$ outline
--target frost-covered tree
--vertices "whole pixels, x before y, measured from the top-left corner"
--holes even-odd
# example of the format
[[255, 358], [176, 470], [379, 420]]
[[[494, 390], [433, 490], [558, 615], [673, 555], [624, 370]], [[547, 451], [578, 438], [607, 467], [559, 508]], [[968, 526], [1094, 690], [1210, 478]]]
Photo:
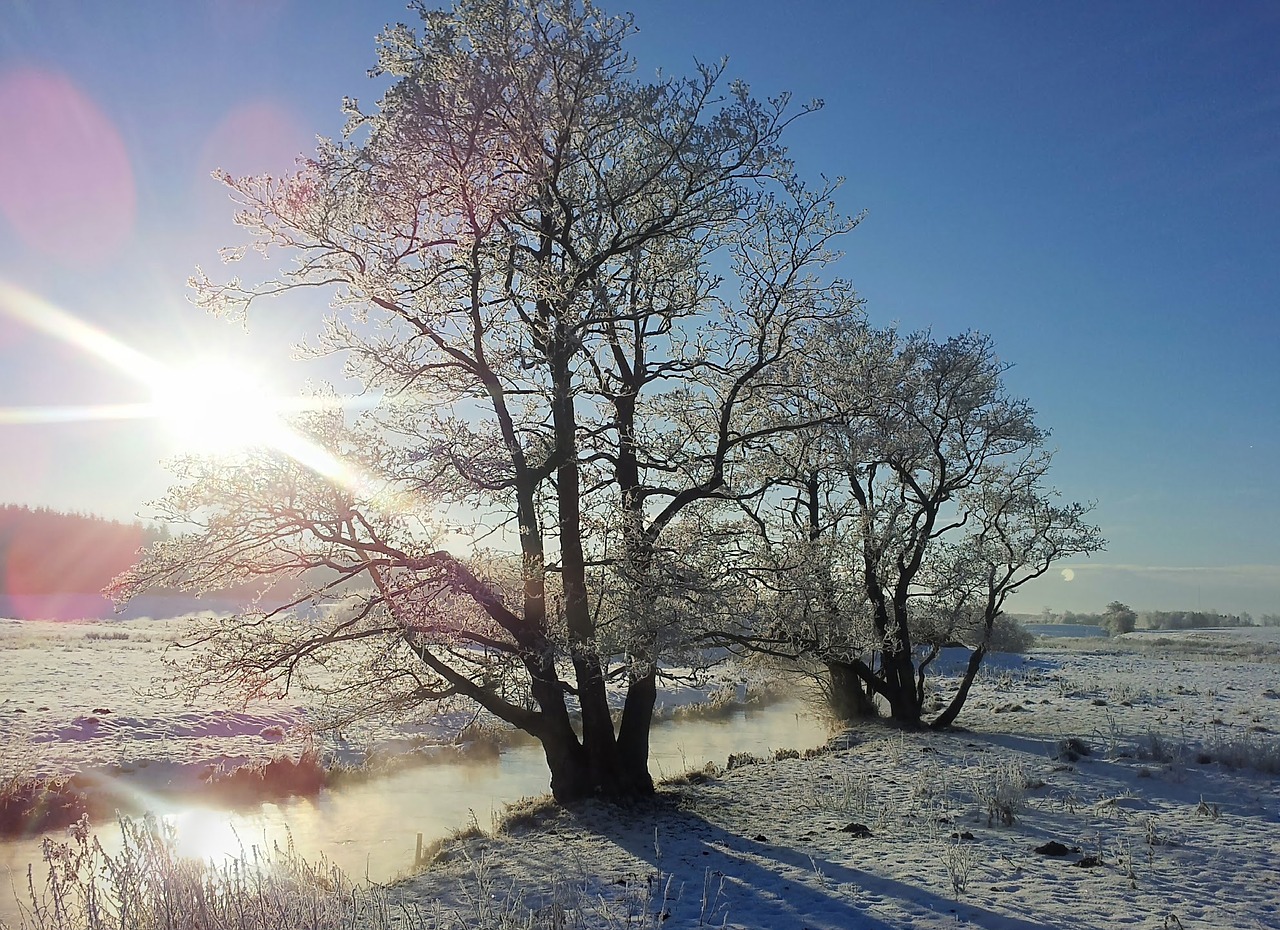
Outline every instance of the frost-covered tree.
[[[800, 380], [816, 329], [861, 311], [850, 288], [826, 276], [834, 241], [855, 224], [833, 211], [830, 186], [813, 192], [799, 182], [779, 140], [797, 111], [785, 96], [761, 101], [708, 65], [688, 79], [637, 80], [623, 46], [631, 25], [578, 0], [466, 0], [447, 13], [418, 6], [422, 28], [391, 27], [380, 38], [377, 72], [392, 81], [375, 110], [350, 101], [348, 129], [288, 177], [226, 177], [254, 251], [294, 260], [257, 281], [194, 279], [198, 304], [235, 319], [282, 292], [318, 287], [333, 297], [315, 353], [340, 355], [374, 407], [354, 420], [334, 402], [296, 420], [280, 441], [231, 458], [187, 461], [160, 510], [197, 530], [157, 547], [119, 587], [121, 597], [158, 584], [199, 588], [294, 579], [298, 592], [286, 606], [216, 621], [193, 638], [207, 647], [183, 671], [187, 685], [266, 695], [302, 685], [327, 694], [336, 723], [378, 711], [405, 714], [462, 698], [541, 740], [556, 798], [643, 796], [653, 790], [646, 757], [657, 683], [669, 662], [702, 662], [699, 645], [729, 636], [750, 617], [743, 583], [754, 548], [743, 543], [737, 503], [763, 494], [769, 478], [743, 465], [774, 438], [819, 420]], [[306, 618], [290, 608], [314, 602], [326, 607]], [[623, 696], [621, 708], [610, 706], [610, 682]]]
[[816, 363], [823, 369], [827, 393], [840, 398], [843, 418], [794, 439], [789, 493], [762, 498], [756, 514], [774, 557], [775, 633], [824, 665], [835, 710], [845, 716], [874, 714], [876, 696], [888, 703], [893, 719], [910, 726], [923, 722], [926, 673], [944, 645], [967, 644], [974, 650], [958, 691], [933, 723], [949, 725], [962, 706], [1008, 597], [1063, 556], [1095, 551], [1103, 545], [1096, 529], [1085, 521], [1087, 506], [1060, 503], [1044, 481], [1050, 458], [1030, 407], [1005, 392], [1002, 365], [987, 337], [971, 333], [939, 342], [926, 333], [907, 337], [847, 326], [829, 331]]
[[930, 724], [938, 729], [950, 725], [960, 713], [985, 655], [993, 649], [1005, 602], [1025, 584], [1045, 574], [1056, 562], [1068, 556], [1096, 552], [1106, 545], [1097, 527], [1086, 521], [1091, 505], [1059, 502], [1057, 493], [1046, 483], [1052, 455], [1035, 447], [1014, 460], [989, 463], [973, 486], [960, 493], [957, 509], [966, 519], [958, 540], [940, 546], [942, 571], [924, 571], [922, 600], [932, 613], [933, 626], [921, 639], [926, 649], [916, 656], [917, 705], [924, 706], [923, 683], [927, 668], [945, 645], [961, 644], [972, 649], [956, 690]]
[[1137, 613], [1122, 602], [1114, 601], [1108, 604], [1103, 616], [1103, 621], [1112, 635], [1118, 635], [1133, 632], [1136, 626]]

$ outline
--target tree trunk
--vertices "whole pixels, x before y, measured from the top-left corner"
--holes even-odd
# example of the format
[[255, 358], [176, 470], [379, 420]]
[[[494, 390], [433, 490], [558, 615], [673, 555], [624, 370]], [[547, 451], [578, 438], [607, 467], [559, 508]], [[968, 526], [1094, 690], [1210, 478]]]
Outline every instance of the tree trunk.
[[649, 734], [656, 697], [656, 678], [652, 673], [632, 683], [626, 698], [621, 725], [616, 740], [610, 727], [607, 733], [598, 728], [585, 732], [581, 742], [571, 729], [557, 728], [539, 735], [551, 774], [551, 793], [558, 803], [568, 803], [587, 798], [623, 801], [652, 796], [655, 789], [648, 767]]
[[917, 694], [913, 665], [909, 650], [898, 649], [893, 652], [885, 651], [882, 658], [884, 694], [890, 705], [890, 715], [893, 720], [904, 727], [917, 728], [921, 725], [922, 707]]
[[827, 660], [826, 665], [829, 677], [828, 684], [828, 701], [831, 709], [838, 719], [847, 721], [879, 717], [879, 711], [872, 697], [868, 694], [864, 682], [853, 665], [836, 660]]
[[550, 788], [554, 799], [561, 804], [592, 796], [589, 776], [585, 753], [576, 736], [570, 733], [567, 739], [563, 732], [557, 731], [551, 734], [541, 734], [540, 739], [551, 775]]
[[913, 660], [912, 641], [908, 617], [906, 600], [907, 588], [900, 580], [891, 605], [893, 621], [891, 630], [887, 622], [881, 634], [885, 638], [881, 661], [881, 676], [885, 685], [884, 694], [889, 702], [892, 719], [903, 727], [917, 728], [921, 725], [922, 705], [916, 685], [915, 664]]
[[968, 694], [987, 650], [986, 643], [978, 646], [970, 656], [965, 672], [958, 690], [945, 710], [929, 725], [934, 729], [942, 729], [951, 725], [958, 715], [967, 699]]
[[551, 775], [550, 790], [557, 803], [565, 804], [589, 798], [620, 802], [650, 797], [656, 790], [646, 763], [629, 762], [617, 743], [607, 746], [597, 746], [590, 752], [578, 742], [544, 736], [541, 741]]
[[656, 672], [651, 670], [648, 674], [631, 682], [625, 702], [618, 737], [619, 754], [624, 779], [640, 796], [652, 794], [654, 790], [653, 782], [648, 770], [650, 732], [656, 699]]
[[[560, 570], [564, 612], [582, 722], [581, 761], [568, 763], [575, 770], [562, 775], [563, 790], [555, 791], [553, 775], [553, 795], [560, 801], [586, 796], [627, 797], [634, 793], [620, 755], [609, 706], [602, 659], [597, 650], [595, 625], [589, 605], [582, 531], [580, 467], [577, 457], [575, 397], [569, 347], [573, 340], [557, 329], [556, 349], [549, 354], [553, 379], [552, 414], [558, 460], [556, 471]], [[562, 756], [557, 739], [556, 754]]]

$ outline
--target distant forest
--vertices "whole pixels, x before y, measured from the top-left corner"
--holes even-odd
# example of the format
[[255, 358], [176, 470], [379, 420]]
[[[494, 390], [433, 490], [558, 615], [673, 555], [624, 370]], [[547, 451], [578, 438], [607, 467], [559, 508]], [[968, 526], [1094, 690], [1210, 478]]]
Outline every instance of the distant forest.
[[134, 566], [142, 549], [171, 535], [167, 527], [115, 521], [92, 515], [10, 504], [0, 504], [0, 618], [43, 620], [120, 619], [181, 616], [201, 610], [232, 611], [254, 601], [275, 606], [293, 597], [293, 583], [233, 586], [200, 594], [159, 588], [136, 597], [119, 609], [101, 592], [115, 577]]
[[73, 612], [82, 612], [86, 600], [100, 600], [100, 592], [114, 577], [134, 565], [140, 549], [168, 535], [167, 529], [147, 526], [139, 522], [123, 523], [85, 514], [65, 513], [47, 509], [8, 504], [0, 506], [0, 616], [19, 617], [36, 615], [62, 617], [75, 605]]
[[[1280, 626], [1280, 615], [1265, 615], [1256, 619], [1246, 612], [1238, 614], [1225, 614], [1215, 611], [1134, 611], [1128, 629], [1145, 630], [1180, 630], [1258, 626]], [[1094, 614], [1067, 612], [1058, 614], [1046, 610], [1042, 615], [1023, 615], [1024, 621], [1039, 623], [1050, 623], [1097, 626], [1115, 630], [1115, 611]], [[1117, 603], [1113, 607], [1125, 607]]]
[[0, 565], [4, 566], [0, 580], [0, 594], [98, 593], [117, 575], [134, 565], [140, 549], [168, 535], [167, 529], [144, 526], [140, 521], [128, 524], [91, 515], [59, 512], [52, 509], [0, 504]]
[[[100, 593], [114, 578], [134, 565], [141, 549], [169, 536], [168, 528], [108, 520], [97, 516], [10, 504], [0, 505], [0, 617], [33, 617], [66, 618], [111, 615], [110, 605]], [[1214, 611], [1134, 611], [1115, 601], [1105, 613], [1045, 612], [1038, 615], [1015, 615], [1022, 622], [1098, 626], [1117, 633], [1127, 630], [1178, 630], [1254, 626], [1280, 626], [1280, 614], [1268, 614], [1256, 619], [1247, 613], [1225, 614]]]

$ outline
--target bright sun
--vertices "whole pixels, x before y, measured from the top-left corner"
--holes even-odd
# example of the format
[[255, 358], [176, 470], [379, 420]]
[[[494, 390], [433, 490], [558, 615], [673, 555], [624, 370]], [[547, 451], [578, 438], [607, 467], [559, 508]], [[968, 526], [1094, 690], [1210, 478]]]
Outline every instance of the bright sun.
[[281, 407], [279, 399], [263, 380], [247, 367], [232, 360], [209, 358], [170, 370], [151, 381], [152, 398], [157, 414], [185, 450], [206, 453], [232, 452], [254, 446], [273, 443], [284, 429], [279, 417]]

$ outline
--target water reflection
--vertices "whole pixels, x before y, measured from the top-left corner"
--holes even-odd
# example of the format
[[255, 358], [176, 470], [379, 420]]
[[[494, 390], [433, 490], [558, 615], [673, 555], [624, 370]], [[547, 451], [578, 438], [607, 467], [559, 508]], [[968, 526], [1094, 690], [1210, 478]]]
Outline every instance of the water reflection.
[[[548, 772], [539, 745], [512, 746], [498, 757], [415, 767], [309, 798], [264, 805], [247, 813], [161, 804], [155, 812], [174, 827], [182, 854], [220, 860], [257, 847], [284, 846], [291, 840], [302, 857], [315, 861], [322, 854], [354, 878], [388, 881], [411, 867], [419, 832], [427, 843], [474, 821], [487, 830], [502, 806], [521, 797], [544, 794], [548, 789]], [[650, 772], [658, 779], [712, 762], [723, 765], [730, 754], [747, 752], [764, 755], [780, 748], [804, 749], [821, 744], [829, 736], [829, 725], [804, 704], [794, 700], [714, 720], [688, 719], [656, 725], [651, 736]], [[40, 859], [40, 839], [0, 843], [0, 916], [13, 915], [11, 884], [25, 888], [27, 864]], [[118, 831], [103, 827], [102, 843], [110, 851], [120, 848]], [[37, 887], [44, 876], [36, 866]]]

